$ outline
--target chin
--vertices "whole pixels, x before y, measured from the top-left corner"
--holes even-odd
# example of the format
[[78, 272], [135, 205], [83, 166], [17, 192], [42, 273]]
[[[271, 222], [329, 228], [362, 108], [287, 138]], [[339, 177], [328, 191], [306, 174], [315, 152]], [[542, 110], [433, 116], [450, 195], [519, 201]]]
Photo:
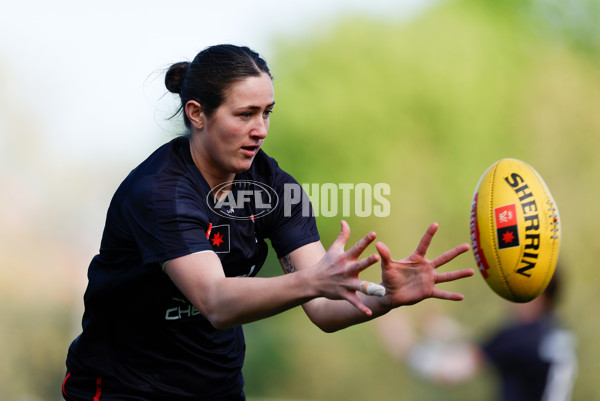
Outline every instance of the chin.
[[254, 158], [252, 158], [252, 159], [241, 162], [237, 164], [234, 168], [236, 174], [239, 173], [249, 170], [253, 162]]

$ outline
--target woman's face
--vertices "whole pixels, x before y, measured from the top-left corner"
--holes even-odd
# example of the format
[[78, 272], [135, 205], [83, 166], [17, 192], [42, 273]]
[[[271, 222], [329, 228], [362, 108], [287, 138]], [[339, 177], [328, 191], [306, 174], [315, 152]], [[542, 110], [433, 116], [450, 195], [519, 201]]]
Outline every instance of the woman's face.
[[269, 118], [274, 106], [274, 91], [271, 79], [267, 74], [263, 73], [259, 76], [251, 76], [236, 83], [225, 92], [225, 100], [210, 117], [206, 117], [204, 126], [199, 135], [202, 142], [201, 156], [214, 175], [224, 175], [235, 174], [249, 169], [253, 160], [267, 135], [269, 124]]

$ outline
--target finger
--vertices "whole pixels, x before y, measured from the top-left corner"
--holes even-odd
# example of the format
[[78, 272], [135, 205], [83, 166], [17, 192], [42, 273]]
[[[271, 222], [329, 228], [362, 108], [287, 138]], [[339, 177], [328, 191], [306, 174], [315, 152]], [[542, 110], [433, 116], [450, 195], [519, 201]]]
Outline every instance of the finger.
[[349, 302], [360, 311], [365, 314], [365, 315], [370, 316], [372, 315], [372, 311], [361, 301], [354, 291], [350, 291], [345, 298]]
[[464, 295], [463, 295], [459, 293], [454, 293], [437, 289], [434, 289], [434, 290], [431, 297], [446, 300], [456, 301], [460, 301], [464, 299]]
[[379, 256], [375, 254], [373, 254], [354, 263], [349, 267], [349, 270], [351, 274], [355, 274], [357, 275], [368, 267], [379, 261]]
[[443, 283], [452, 281], [472, 276], [474, 273], [474, 269], [464, 269], [462, 270], [436, 274], [434, 279], [435, 283]]
[[371, 232], [357, 242], [347, 253], [348, 256], [352, 258], [358, 258], [367, 247], [375, 240], [376, 236], [376, 232]]
[[340, 251], [343, 252], [346, 244], [350, 236], [350, 229], [348, 224], [345, 220], [341, 220], [341, 228], [340, 232], [338, 236], [334, 242], [331, 247]]
[[361, 281], [358, 287], [359, 291], [367, 295], [372, 296], [377, 296], [382, 297], [385, 295], [386, 291], [385, 287], [381, 285], [374, 283], [366, 281]]
[[465, 243], [444, 253], [436, 258], [432, 262], [435, 269], [449, 262], [455, 258], [459, 255], [469, 250], [470, 246]]
[[430, 245], [433, 237], [437, 231], [439, 225], [436, 223], [432, 223], [428, 228], [426, 232], [423, 236], [415, 252], [416, 254], [424, 257], [425, 256]]

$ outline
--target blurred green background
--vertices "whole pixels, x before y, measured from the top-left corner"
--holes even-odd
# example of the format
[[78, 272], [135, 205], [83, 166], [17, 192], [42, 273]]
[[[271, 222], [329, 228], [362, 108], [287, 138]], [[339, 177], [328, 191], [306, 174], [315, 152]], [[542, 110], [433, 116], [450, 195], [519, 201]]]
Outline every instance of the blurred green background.
[[[274, 74], [277, 105], [264, 149], [301, 183], [389, 183], [391, 214], [385, 218], [348, 216], [354, 242], [371, 229], [389, 246], [396, 260], [411, 254], [429, 223], [436, 221], [441, 225], [428, 254], [434, 256], [469, 239], [469, 208], [476, 183], [487, 167], [500, 158], [513, 157], [529, 162], [544, 178], [558, 204], [562, 220], [561, 260], [567, 285], [558, 311], [577, 336], [580, 365], [573, 400], [600, 399], [596, 383], [600, 370], [600, 348], [596, 340], [600, 327], [595, 315], [600, 274], [595, 263], [600, 253], [594, 231], [600, 215], [591, 205], [600, 194], [600, 4], [595, 1], [512, 1], [458, 0], [442, 2], [409, 22], [349, 16], [315, 27], [308, 36], [276, 39], [274, 55], [268, 60]], [[58, 225], [84, 226], [86, 213], [105, 211], [115, 186], [132, 166], [116, 164], [82, 172], [74, 166], [50, 177], [31, 171], [33, 186], [24, 187], [9, 169], [3, 174], [0, 289], [0, 353], [0, 400], [58, 400], [67, 346], [78, 331], [86, 266], [80, 263], [94, 256], [71, 248], [68, 234], [56, 234]], [[471, 400], [494, 399], [496, 378], [489, 370], [458, 386], [441, 386], [422, 380], [397, 360], [383, 344], [374, 321], [333, 334], [320, 333], [298, 308], [276, 317], [247, 325], [246, 394], [252, 399], [331, 400]], [[478, 274], [472, 278], [440, 287], [465, 294], [465, 300], [455, 304], [432, 299], [397, 312], [415, 319], [437, 310], [449, 315], [464, 325], [474, 339], [483, 338], [508, 315], [507, 303], [491, 292]], [[35, 127], [28, 123], [26, 111], [15, 109], [9, 98], [1, 98], [0, 103], [12, 119], [5, 131], [19, 134], [4, 139], [3, 160], [25, 171], [44, 151], [35, 147]], [[322, 241], [327, 248], [338, 233], [340, 216], [318, 218]], [[13, 193], [26, 193], [30, 199], [52, 194], [41, 203], [21, 204], [15, 210]], [[476, 267], [470, 252], [443, 269]], [[272, 254], [261, 275], [279, 275], [282, 269]], [[101, 232], [86, 232], [84, 241], [98, 244]], [[380, 278], [377, 265], [362, 275], [375, 281]], [[79, 190], [64, 194], [65, 179]], [[103, 175], [111, 180], [91, 183], [89, 178]], [[76, 204], [65, 204], [65, 196]]]

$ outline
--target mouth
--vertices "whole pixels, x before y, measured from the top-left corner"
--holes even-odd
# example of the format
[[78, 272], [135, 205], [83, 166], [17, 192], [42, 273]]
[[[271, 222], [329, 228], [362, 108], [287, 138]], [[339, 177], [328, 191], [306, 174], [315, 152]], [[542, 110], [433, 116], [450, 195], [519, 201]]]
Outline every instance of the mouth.
[[251, 145], [247, 146], [242, 146], [241, 148], [244, 154], [251, 157], [255, 156], [258, 151], [260, 148], [260, 146], [258, 145]]

